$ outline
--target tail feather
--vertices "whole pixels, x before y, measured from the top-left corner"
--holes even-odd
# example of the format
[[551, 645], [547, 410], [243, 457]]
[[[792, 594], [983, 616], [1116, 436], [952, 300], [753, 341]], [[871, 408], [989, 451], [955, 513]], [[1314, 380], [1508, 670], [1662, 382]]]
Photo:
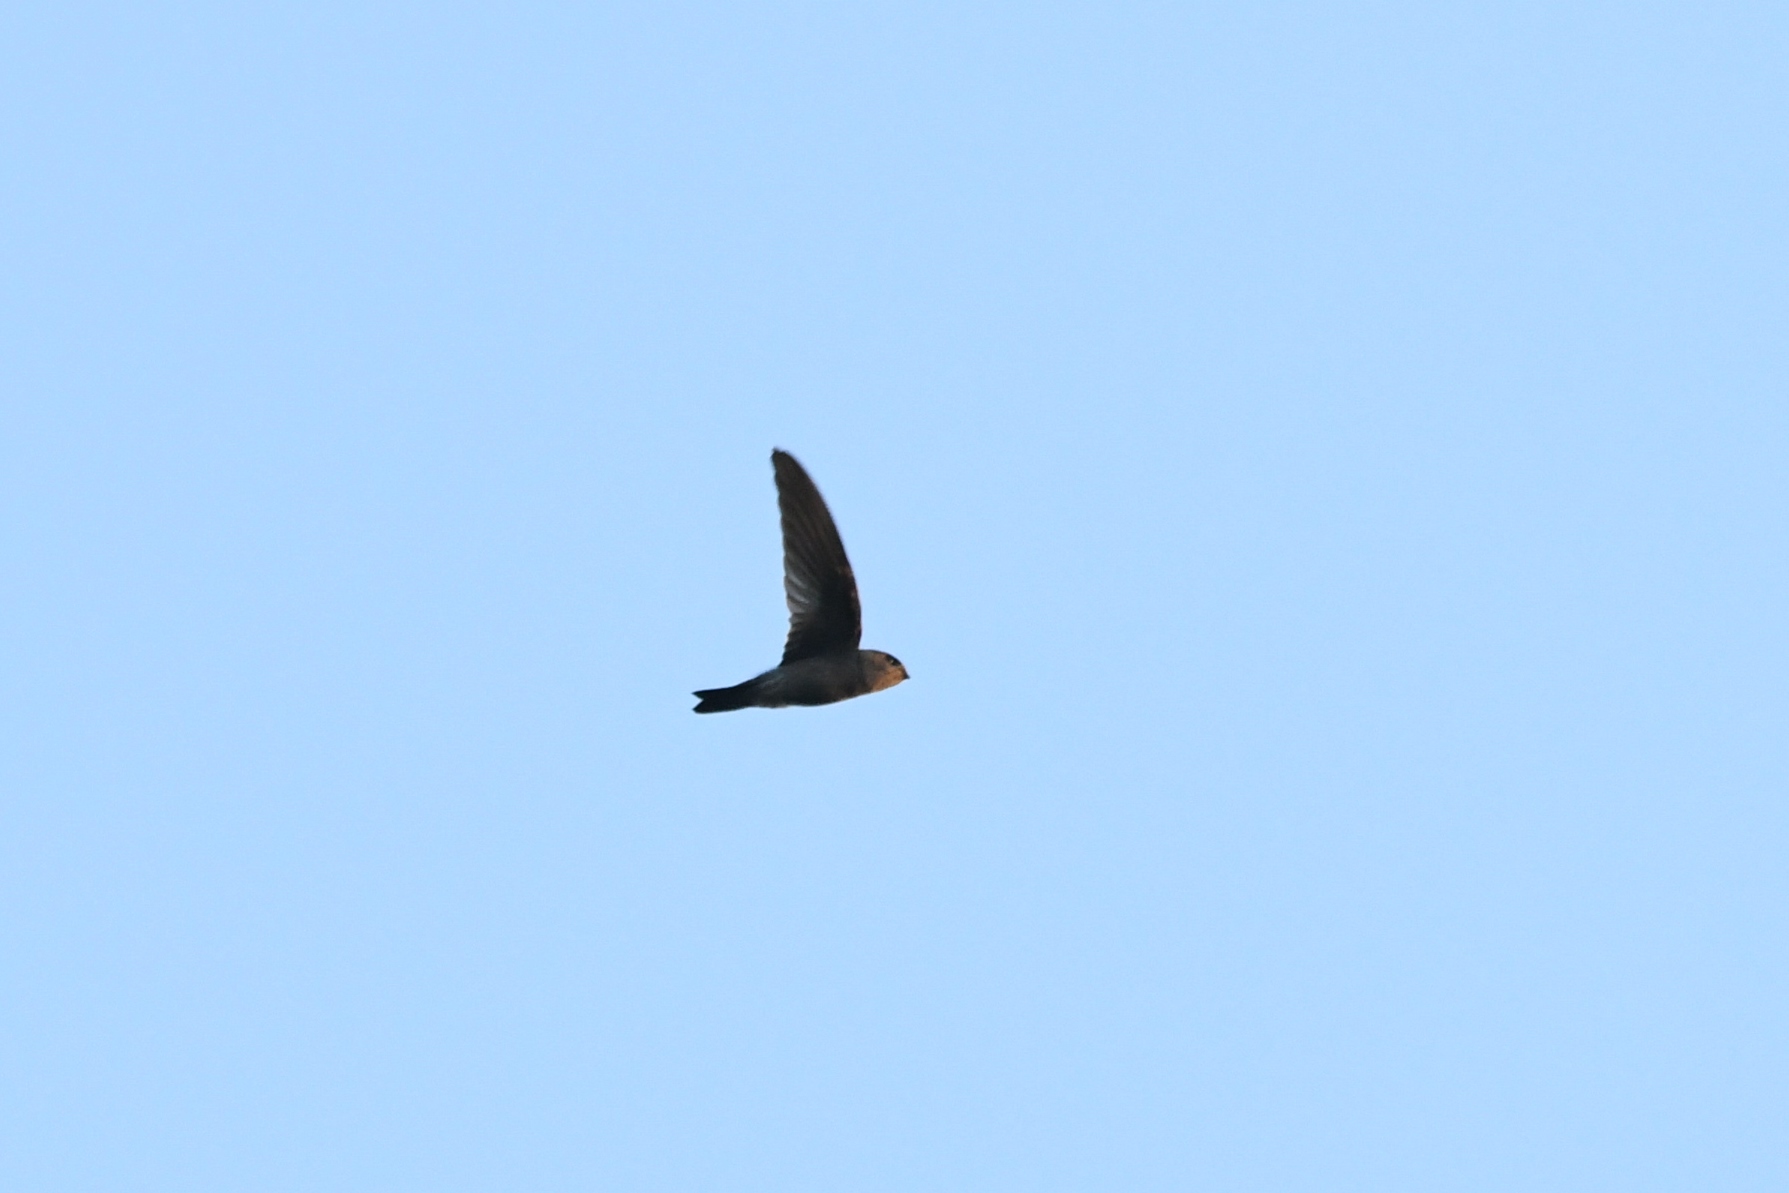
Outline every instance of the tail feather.
[[697, 691], [693, 693], [701, 701], [693, 710], [698, 713], [711, 713], [731, 711], [756, 705], [757, 680], [750, 680], [732, 687]]

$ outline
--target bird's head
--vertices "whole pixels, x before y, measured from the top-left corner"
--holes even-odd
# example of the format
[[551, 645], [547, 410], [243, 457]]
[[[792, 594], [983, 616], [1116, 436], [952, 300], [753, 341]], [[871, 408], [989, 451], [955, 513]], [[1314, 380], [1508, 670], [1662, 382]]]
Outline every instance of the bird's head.
[[885, 652], [873, 650], [862, 651], [866, 676], [870, 684], [870, 691], [879, 691], [896, 685], [909, 678], [907, 670], [897, 658]]

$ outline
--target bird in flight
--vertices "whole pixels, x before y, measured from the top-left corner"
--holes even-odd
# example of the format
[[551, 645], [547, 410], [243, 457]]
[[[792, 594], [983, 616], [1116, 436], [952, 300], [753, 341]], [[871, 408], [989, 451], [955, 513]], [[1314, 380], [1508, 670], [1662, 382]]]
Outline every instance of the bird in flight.
[[780, 665], [734, 687], [696, 691], [696, 713], [724, 712], [747, 707], [811, 706], [829, 704], [889, 688], [910, 677], [901, 662], [886, 652], [860, 649], [861, 611], [854, 575], [836, 527], [820, 493], [804, 468], [792, 455], [779, 449], [772, 452], [784, 548], [784, 584], [791, 626]]

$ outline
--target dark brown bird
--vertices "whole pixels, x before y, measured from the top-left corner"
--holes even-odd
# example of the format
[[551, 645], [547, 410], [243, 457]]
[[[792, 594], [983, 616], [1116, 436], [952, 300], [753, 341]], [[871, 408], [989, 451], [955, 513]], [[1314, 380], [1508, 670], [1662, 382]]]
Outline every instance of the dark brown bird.
[[854, 575], [835, 524], [815, 484], [795, 457], [779, 449], [772, 452], [784, 547], [785, 593], [792, 621], [780, 665], [734, 687], [696, 691], [698, 714], [752, 707], [829, 704], [891, 687], [910, 677], [898, 659], [882, 651], [860, 650], [861, 610]]

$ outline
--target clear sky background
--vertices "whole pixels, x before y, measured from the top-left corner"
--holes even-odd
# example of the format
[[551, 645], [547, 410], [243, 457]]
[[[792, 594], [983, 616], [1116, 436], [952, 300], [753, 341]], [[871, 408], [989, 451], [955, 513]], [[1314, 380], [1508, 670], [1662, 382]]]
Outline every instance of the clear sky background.
[[[890, 1190], [1779, 1190], [1789, 1186], [1789, 12], [1766, 4], [337, 4], [12, 5], [0, 20], [0, 466], [5, 616], [0, 622], [0, 1187], [31, 1191]], [[735, 683], [776, 662], [786, 625], [769, 449], [795, 451], [829, 498], [859, 574], [869, 644], [902, 657], [910, 684], [827, 709], [692, 716], [690, 689]]]

